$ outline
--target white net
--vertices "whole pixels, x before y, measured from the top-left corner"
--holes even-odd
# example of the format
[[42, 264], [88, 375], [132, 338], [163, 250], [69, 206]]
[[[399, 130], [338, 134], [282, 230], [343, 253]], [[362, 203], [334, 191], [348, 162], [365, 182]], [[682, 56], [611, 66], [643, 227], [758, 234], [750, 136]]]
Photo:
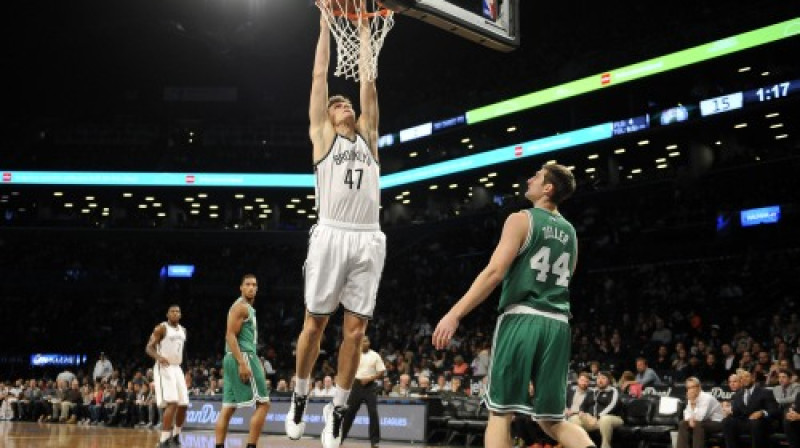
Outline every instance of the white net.
[[362, 30], [369, 33], [368, 42], [370, 46], [368, 56], [365, 60], [367, 65], [365, 73], [368, 81], [374, 81], [378, 74], [378, 57], [386, 36], [394, 24], [393, 11], [384, 8], [375, 0], [317, 0], [317, 4], [335, 39], [337, 56], [336, 63], [335, 75], [359, 81], [360, 77], [359, 67], [361, 63], [360, 51]]

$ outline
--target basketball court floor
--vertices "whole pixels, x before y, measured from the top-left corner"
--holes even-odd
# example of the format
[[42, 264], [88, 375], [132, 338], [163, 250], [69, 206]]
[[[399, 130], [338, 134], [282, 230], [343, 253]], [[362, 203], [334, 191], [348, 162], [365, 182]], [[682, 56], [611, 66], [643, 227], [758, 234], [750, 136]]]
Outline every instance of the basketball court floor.
[[[24, 422], [0, 422], [0, 447], [7, 448], [84, 448], [154, 448], [157, 444], [160, 432], [150, 429], [124, 428]], [[317, 437], [309, 437], [296, 441], [291, 441], [281, 435], [262, 435], [257, 447], [284, 448], [318, 448], [322, 445]], [[183, 448], [213, 448], [215, 443], [213, 431], [193, 431], [183, 432], [181, 436]], [[225, 448], [245, 448], [247, 443], [247, 433], [229, 433]], [[381, 448], [420, 447], [429, 446], [424, 444], [392, 442], [381, 442]], [[348, 440], [342, 444], [342, 448], [370, 448], [368, 440]], [[440, 448], [448, 448], [441, 445], [435, 445]]]

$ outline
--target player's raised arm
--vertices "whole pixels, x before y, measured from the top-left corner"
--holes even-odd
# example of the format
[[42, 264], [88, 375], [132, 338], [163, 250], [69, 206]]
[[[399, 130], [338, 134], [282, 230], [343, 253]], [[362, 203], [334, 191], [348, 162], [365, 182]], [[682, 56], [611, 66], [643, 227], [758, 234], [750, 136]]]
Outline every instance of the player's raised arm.
[[312, 75], [312, 83], [309, 110], [309, 117], [310, 125], [309, 132], [314, 148], [315, 161], [320, 153], [328, 148], [323, 148], [323, 133], [324, 126], [328, 121], [328, 112], [327, 108], [328, 94], [328, 84], [327, 80], [330, 55], [330, 31], [324, 19], [320, 16], [320, 33], [316, 49], [314, 65]]
[[377, 151], [379, 115], [377, 92], [375, 79], [370, 79], [369, 73], [369, 69], [372, 59], [372, 42], [370, 36], [369, 22], [363, 24], [360, 29], [359, 68], [360, 90], [360, 101], [361, 113], [358, 123], [359, 130], [367, 141], [374, 156], [377, 160]]
[[240, 379], [244, 382], [248, 382], [252, 374], [248, 361], [243, 355], [239, 347], [237, 336], [241, 330], [243, 322], [248, 318], [249, 314], [246, 304], [241, 303], [237, 303], [228, 315], [225, 338], [227, 344], [230, 349], [232, 354], [238, 365]]

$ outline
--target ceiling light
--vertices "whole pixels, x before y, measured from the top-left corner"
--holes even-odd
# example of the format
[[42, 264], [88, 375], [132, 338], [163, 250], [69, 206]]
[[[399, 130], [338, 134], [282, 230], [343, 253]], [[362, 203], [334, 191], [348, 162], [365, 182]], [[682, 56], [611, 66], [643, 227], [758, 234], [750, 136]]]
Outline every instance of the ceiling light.
[[404, 200], [401, 202], [404, 204], [410, 204], [410, 200], [408, 199]]
[[599, 158], [599, 155], [597, 154], [592, 154], [588, 156], [589, 161], [590, 160], [594, 160]]
[[86, 214], [90, 213], [90, 210], [88, 209], [83, 209], [82, 208], [81, 213]]
[[775, 123], [777, 124], [770, 125], [770, 129], [774, 129], [783, 127], [783, 123]]
[[474, 145], [473, 144], [469, 144], [468, 147], [468, 149], [474, 149]]
[[721, 145], [722, 143], [722, 142], [718, 140], [718, 141], [715, 142], [716, 145]]
[[661, 164], [657, 165], [657, 169], [664, 169], [668, 167], [669, 166], [665, 163], [663, 164]]
[[139, 203], [138, 208], [142, 209], [146, 209], [148, 207], [147, 204], [140, 204]]
[[453, 183], [455, 184], [450, 184], [449, 187], [451, 189], [456, 189], [458, 186], [458, 184], [457, 184]]
[[87, 196], [84, 198], [88, 201], [92, 201], [95, 200], [95, 197], [93, 196]]
[[160, 212], [156, 215], [159, 217], [166, 217], [166, 213], [164, 212]]
[[404, 196], [406, 196], [410, 195], [410, 191], [405, 191], [401, 194]]
[[191, 206], [193, 208], [200, 208], [201, 206], [201, 204], [199, 203], [192, 203]]
[[53, 194], [54, 196], [59, 197], [63, 196], [63, 192], [54, 192]]
[[664, 163], [666, 162], [666, 158], [659, 158], [655, 160], [655, 163], [660, 164], [660, 163]]
[[434, 190], [438, 189], [438, 185], [433, 184], [435, 185], [429, 185], [429, 190]]
[[558, 162], [555, 160], [548, 160], [546, 163], [546, 165], [550, 165], [555, 164]]
[[765, 71], [761, 73], [761, 76], [769, 76], [770, 72], [769, 71]]
[[190, 213], [191, 215], [195, 215], [199, 214], [199, 210], [191, 210]]
[[261, 204], [260, 203], [259, 208], [264, 209], [268, 209], [269, 207], [269, 205], [267, 204]]
[[192, 197], [186, 197], [185, 200], [187, 202], [193, 202], [194, 200], [194, 198]]
[[151, 196], [147, 196], [146, 198], [145, 196], [145, 201], [147, 201], [151, 202], [155, 200], [155, 198]]
[[237, 199], [242, 199], [246, 196], [243, 194], [236, 194], [234, 197]]
[[106, 217], [109, 216], [110, 213], [107, 211], [103, 211], [101, 214]]
[[494, 183], [492, 182], [488, 182], [490, 183], [486, 183], [485, 187], [490, 188], [494, 186]]
[[208, 217], [213, 218], [217, 218], [219, 215], [216, 213], [212, 213], [208, 215], [210, 216]]
[[300, 199], [296, 198], [292, 198], [291, 201], [293, 203], [299, 203], [301, 202]]
[[741, 123], [734, 125], [734, 128], [738, 129], [747, 127], [747, 123]]
[[575, 166], [573, 165], [569, 165], [571, 166], [567, 166], [567, 169], [571, 171], [574, 171], [575, 170]]
[[86, 205], [90, 208], [97, 208], [97, 204], [95, 203], [90, 203]]
[[510, 126], [512, 127], [508, 127], [507, 130], [508, 133], [514, 132], [518, 129], [514, 126]]
[[739, 73], [743, 73], [751, 70], [751, 67], [747, 66], [737, 69]]
[[394, 198], [397, 200], [401, 200], [405, 197], [402, 194], [400, 195], [398, 195]]
[[409, 157], [413, 158], [416, 157], [417, 157], [418, 153], [416, 152], [411, 152], [410, 154], [409, 152]]
[[252, 210], [255, 208], [251, 205], [246, 205], [242, 208], [244, 208], [244, 210]]
[[776, 140], [788, 138], [788, 134], [779, 134], [781, 135], [776, 135], [775, 138]]
[[488, 178], [486, 177], [482, 177], [484, 178], [480, 178], [479, 181], [480, 183], [484, 183], [488, 181]]
[[287, 203], [286, 208], [292, 209], [296, 207], [294, 204], [288, 204]]
[[260, 213], [259, 218], [264, 219], [268, 218], [268, 215], [264, 214], [261, 214]]
[[470, 138], [462, 138], [461, 143], [464, 143], [465, 144], [470, 142]]
[[639, 168], [636, 168], [631, 171], [632, 174], [638, 174], [642, 172], [643, 171]]
[[614, 152], [616, 154], [622, 154], [626, 152], [625, 148], [617, 148], [619, 149], [615, 149]]
[[129, 192], [126, 192], [121, 195], [125, 198], [130, 198], [134, 195], [133, 194]]
[[495, 172], [491, 172], [493, 173], [489, 173], [488, 176], [490, 178], [496, 177], [497, 175], [497, 173]]
[[680, 156], [680, 152], [674, 151], [676, 152], [671, 152], [667, 155], [670, 157], [676, 157]]
[[590, 167], [585, 169], [585, 172], [590, 173], [592, 173], [596, 171], [596, 168], [592, 167]]
[[207, 194], [205, 193], [198, 193], [197, 196], [199, 198], [207, 198]]
[[770, 113], [766, 115], [765, 114], [765, 118], [773, 118], [779, 116], [779, 112], [772, 112], [774, 113]]
[[640, 146], [643, 146], [648, 144], [650, 143], [649, 140], [642, 140], [636, 143]]
[[209, 209], [211, 210], [215, 210], [219, 209], [219, 206], [217, 205], [209, 205]]
[[264, 198], [255, 198], [255, 201], [256, 203], [260, 203], [264, 202]]
[[677, 149], [678, 145], [676, 144], [671, 144], [666, 147], [667, 150], [670, 150]]
[[315, 195], [307, 195], [306, 198], [310, 200], [311, 200], [315, 199]]
[[520, 184], [518, 183], [516, 183], [512, 185], [512, 188], [519, 188]]
[[73, 204], [71, 203], [65, 203], [64, 206], [66, 208], [72, 208], [73, 206]]
[[152, 205], [153, 207], [158, 208], [162, 206], [162, 203], [156, 202], [155, 201]]
[[302, 209], [300, 209], [296, 211], [298, 212], [296, 213], [301, 214], [306, 214], [306, 210]]
[[316, 215], [312, 214], [309, 214], [308, 217], [310, 219], [316, 219]]

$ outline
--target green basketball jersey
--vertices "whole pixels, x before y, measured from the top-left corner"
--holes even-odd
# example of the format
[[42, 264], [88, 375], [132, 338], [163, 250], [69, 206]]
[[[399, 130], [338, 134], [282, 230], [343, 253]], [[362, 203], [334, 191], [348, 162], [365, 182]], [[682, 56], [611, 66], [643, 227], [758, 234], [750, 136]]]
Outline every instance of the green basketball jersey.
[[577, 248], [577, 240], [574, 227], [559, 214], [540, 208], [525, 209], [529, 219], [529, 232], [523, 247], [511, 265], [503, 281], [503, 288], [498, 308], [501, 313], [510, 305], [519, 304], [543, 311], [570, 315], [570, 307], [568, 286], [576, 264]]
[[[256, 353], [257, 339], [257, 324], [256, 320], [255, 309], [241, 297], [232, 305], [231, 309], [239, 303], [244, 303], [247, 305], [249, 314], [247, 319], [243, 322], [238, 335], [237, 338], [239, 349], [243, 352]], [[226, 341], [225, 349], [227, 353], [231, 351]]]

